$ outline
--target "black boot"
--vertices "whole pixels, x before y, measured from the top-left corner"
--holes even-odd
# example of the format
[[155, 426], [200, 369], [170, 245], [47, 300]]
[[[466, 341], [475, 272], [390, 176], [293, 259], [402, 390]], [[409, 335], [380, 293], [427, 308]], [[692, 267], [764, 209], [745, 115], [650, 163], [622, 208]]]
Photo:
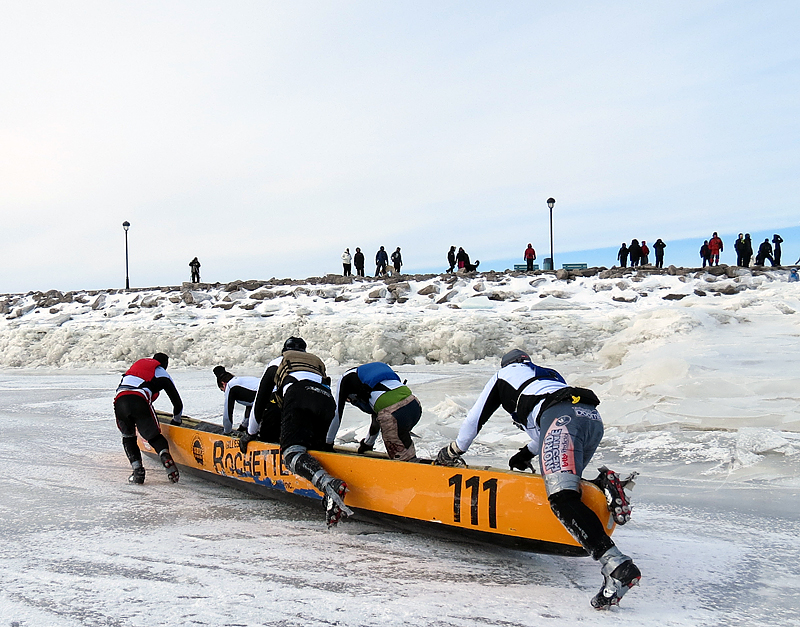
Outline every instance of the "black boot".
[[179, 471], [168, 449], [166, 449], [161, 451], [159, 455], [162, 463], [167, 472], [167, 476], [172, 483], [177, 483], [179, 480]]

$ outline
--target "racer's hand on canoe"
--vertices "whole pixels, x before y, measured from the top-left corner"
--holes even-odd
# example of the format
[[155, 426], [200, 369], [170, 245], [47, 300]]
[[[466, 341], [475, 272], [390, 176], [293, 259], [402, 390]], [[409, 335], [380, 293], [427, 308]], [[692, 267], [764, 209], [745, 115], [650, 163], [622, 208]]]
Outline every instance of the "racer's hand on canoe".
[[466, 467], [467, 465], [462, 456], [463, 452], [454, 441], [447, 446], [443, 447], [439, 452], [435, 461], [434, 460], [434, 465], [448, 466], [453, 467]]
[[238, 439], [238, 445], [242, 453], [246, 455], [249, 442], [253, 440], [254, 436], [246, 432]]
[[524, 472], [524, 471], [529, 470], [533, 473], [532, 459], [536, 456], [528, 449], [527, 445], [524, 446], [515, 454], [509, 459], [509, 466], [511, 470], [516, 470]]
[[359, 446], [357, 452], [361, 454], [365, 453], [374, 449], [374, 445], [367, 443], [365, 439], [363, 439], [359, 442]]

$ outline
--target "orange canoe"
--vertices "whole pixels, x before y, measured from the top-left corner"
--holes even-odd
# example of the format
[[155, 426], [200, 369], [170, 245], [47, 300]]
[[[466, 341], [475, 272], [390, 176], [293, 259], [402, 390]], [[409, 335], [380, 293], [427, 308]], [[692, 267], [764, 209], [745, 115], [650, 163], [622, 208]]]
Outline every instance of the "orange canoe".
[[[360, 455], [344, 450], [333, 452], [311, 452], [331, 475], [345, 480], [349, 488], [345, 501], [358, 517], [386, 520], [429, 533], [505, 546], [527, 551], [581, 556], [587, 554], [558, 521], [549, 507], [542, 476], [487, 467], [452, 468], [423, 463], [397, 462], [375, 454]], [[237, 438], [222, 435], [220, 426], [184, 417], [182, 426], [169, 425], [169, 415], [161, 414], [162, 432], [168, 440], [175, 462], [184, 470], [266, 496], [290, 496], [320, 502], [322, 496], [309, 482], [290, 473], [281, 463], [279, 446], [252, 440], [245, 455], [240, 452]], [[615, 528], [602, 491], [593, 484], [582, 481], [582, 499], [605, 524], [609, 536]], [[141, 437], [138, 444], [145, 453], [155, 453]]]

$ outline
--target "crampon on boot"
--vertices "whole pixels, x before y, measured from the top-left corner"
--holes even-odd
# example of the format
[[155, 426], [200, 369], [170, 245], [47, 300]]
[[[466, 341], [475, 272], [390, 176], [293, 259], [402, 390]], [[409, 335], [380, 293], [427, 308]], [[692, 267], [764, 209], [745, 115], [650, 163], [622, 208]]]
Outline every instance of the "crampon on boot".
[[592, 598], [591, 603], [592, 607], [599, 609], [607, 609], [612, 606], [619, 605], [620, 600], [633, 586], [638, 585], [641, 578], [641, 573], [632, 560], [627, 560], [618, 566], [609, 574], [604, 574], [605, 580], [603, 585], [598, 593]]
[[348, 490], [345, 482], [339, 479], [333, 478], [324, 488], [324, 493], [323, 502], [326, 513], [326, 521], [328, 528], [336, 526], [341, 519], [353, 514], [352, 510], [345, 505], [343, 499]]
[[604, 466], [599, 469], [600, 475], [591, 481], [602, 489], [606, 497], [608, 508], [614, 520], [617, 525], [623, 525], [630, 520], [632, 510], [629, 498], [625, 491], [625, 487], [632, 489], [634, 485], [634, 479], [638, 473], [634, 472], [629, 475], [625, 480], [621, 480], [618, 474]]
[[129, 476], [128, 481], [131, 484], [144, 484], [145, 480], [145, 471], [144, 467], [140, 466], [133, 469], [133, 473]]
[[179, 480], [179, 471], [169, 451], [165, 450], [160, 453], [160, 458], [163, 465], [167, 472], [167, 476], [172, 483], [177, 483]]

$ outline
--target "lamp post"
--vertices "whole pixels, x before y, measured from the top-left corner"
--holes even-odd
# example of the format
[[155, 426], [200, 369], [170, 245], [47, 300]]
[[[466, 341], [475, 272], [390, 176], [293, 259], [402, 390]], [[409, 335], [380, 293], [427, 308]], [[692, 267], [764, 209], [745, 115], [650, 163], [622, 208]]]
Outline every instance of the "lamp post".
[[127, 221], [123, 221], [122, 225], [125, 232], [125, 254], [126, 276], [126, 290], [130, 289], [129, 288], [129, 283], [128, 260], [128, 230], [130, 227], [130, 223]]
[[553, 210], [556, 200], [552, 197], [547, 199], [547, 205], [550, 211], [550, 254], [551, 252], [550, 260], [551, 270], [555, 270], [554, 258], [553, 249]]

